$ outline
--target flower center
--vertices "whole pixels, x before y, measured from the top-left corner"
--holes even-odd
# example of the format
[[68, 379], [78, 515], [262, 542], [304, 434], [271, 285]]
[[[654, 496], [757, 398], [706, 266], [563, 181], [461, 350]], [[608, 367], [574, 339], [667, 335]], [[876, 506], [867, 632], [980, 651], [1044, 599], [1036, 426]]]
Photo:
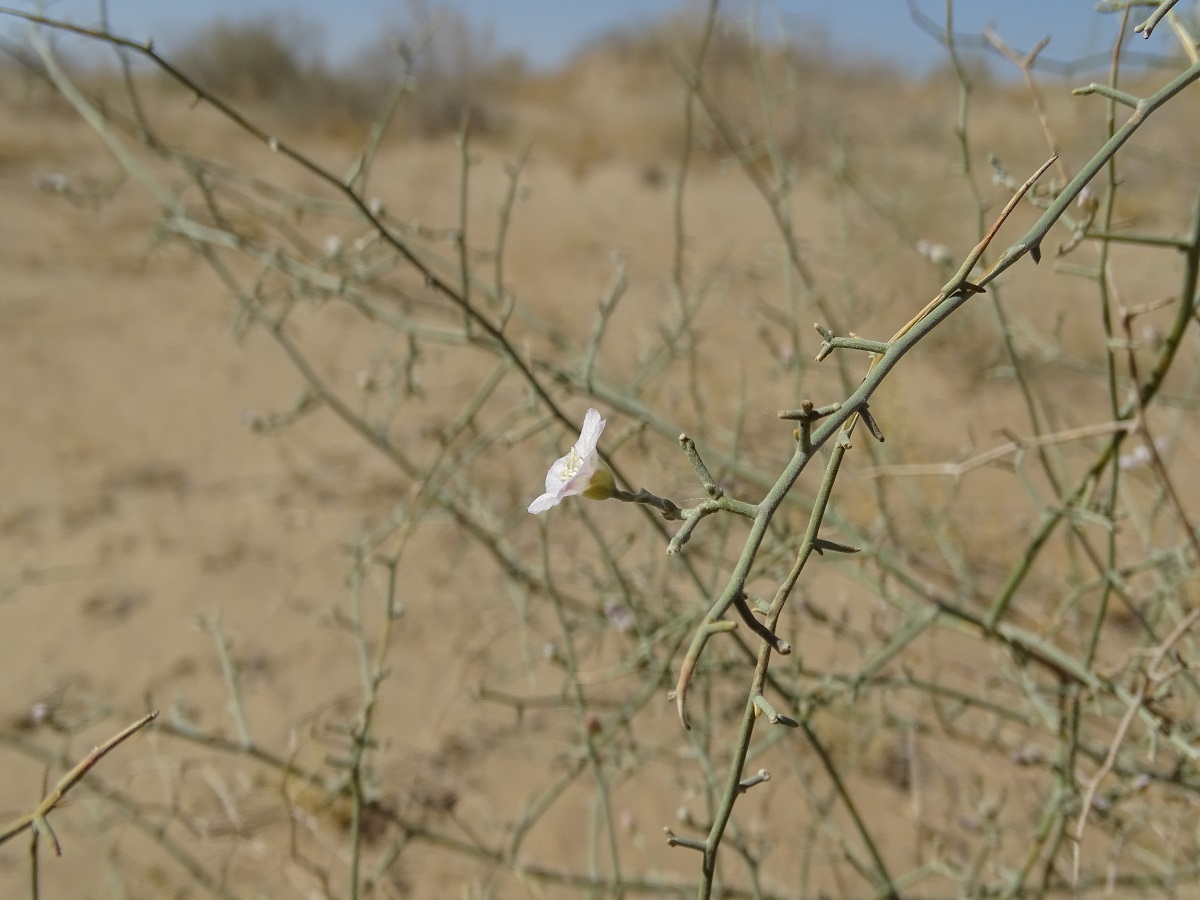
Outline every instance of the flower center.
[[573, 447], [565, 457], [564, 470], [564, 474], [568, 479], [576, 476], [581, 468], [584, 459], [578, 454]]

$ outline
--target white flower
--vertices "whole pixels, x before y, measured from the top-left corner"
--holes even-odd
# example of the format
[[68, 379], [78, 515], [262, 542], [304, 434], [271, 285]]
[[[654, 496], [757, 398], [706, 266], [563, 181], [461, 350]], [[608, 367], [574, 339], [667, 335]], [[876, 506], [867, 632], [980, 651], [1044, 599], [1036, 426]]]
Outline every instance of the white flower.
[[[1140, 443], [1129, 452], [1120, 455], [1118, 461], [1119, 468], [1126, 470], [1138, 468], [1148, 465], [1152, 460], [1152, 456], [1148, 447], [1144, 443]], [[1167, 450], [1167, 441], [1161, 437], [1154, 441], [1155, 448], [1160, 454]]]
[[615, 484], [612, 474], [596, 454], [596, 447], [606, 422], [595, 409], [588, 409], [579, 439], [565, 456], [555, 461], [546, 476], [546, 492], [534, 500], [527, 509], [530, 513], [539, 514], [555, 506], [566, 497], [581, 494], [588, 499], [606, 499], [614, 495]]
[[1095, 193], [1089, 186], [1085, 186], [1077, 196], [1076, 203], [1079, 209], [1083, 211], [1085, 215], [1092, 215], [1097, 211], [1099, 204], [1099, 200]]
[[920, 239], [915, 246], [918, 253], [932, 263], [939, 266], [951, 265], [954, 261], [952, 251], [948, 246], [931, 242], [925, 239]]
[[604, 604], [604, 613], [611, 627], [618, 632], [627, 633], [633, 630], [635, 622], [632, 614], [619, 600], [611, 599]]

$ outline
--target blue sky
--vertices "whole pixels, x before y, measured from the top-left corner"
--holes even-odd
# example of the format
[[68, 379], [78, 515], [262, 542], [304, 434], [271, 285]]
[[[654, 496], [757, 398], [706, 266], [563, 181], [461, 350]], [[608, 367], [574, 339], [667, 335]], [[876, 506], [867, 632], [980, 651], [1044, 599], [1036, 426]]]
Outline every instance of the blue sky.
[[[107, 0], [113, 28], [136, 40], [152, 37], [160, 47], [179, 43], [190, 31], [218, 17], [232, 18], [271, 13], [293, 13], [322, 29], [331, 58], [347, 59], [390, 24], [405, 20], [406, 0], [116, 0]], [[563, 60], [589, 38], [617, 26], [634, 24], [683, 8], [688, 0], [609, 0], [603, 3], [580, 0], [453, 0], [448, 4], [476, 23], [491, 28], [499, 49], [520, 52], [538, 66], [551, 66]], [[760, 0], [760, 16], [781, 20], [792, 33], [823, 34], [840, 55], [852, 56], [861, 50], [923, 71], [945, 59], [936, 44], [912, 23], [905, 0]], [[1044, 57], [1062, 61], [1108, 52], [1119, 16], [1096, 14], [1094, 0], [955, 0], [956, 32], [977, 33], [990, 24], [1012, 45], [1024, 51], [1047, 33], [1053, 37]], [[47, 0], [46, 13], [87, 25], [97, 22], [97, 0]], [[1168, 45], [1169, 31], [1165, 26], [1139, 49], [1161, 52]], [[918, 7], [932, 18], [942, 19], [945, 0], [916, 0]], [[734, 11], [747, 9], [746, 0], [731, 0], [725, 5]], [[14, 5], [33, 9], [31, 0], [18, 0]], [[437, 0], [425, 0], [426, 7], [437, 7]]]

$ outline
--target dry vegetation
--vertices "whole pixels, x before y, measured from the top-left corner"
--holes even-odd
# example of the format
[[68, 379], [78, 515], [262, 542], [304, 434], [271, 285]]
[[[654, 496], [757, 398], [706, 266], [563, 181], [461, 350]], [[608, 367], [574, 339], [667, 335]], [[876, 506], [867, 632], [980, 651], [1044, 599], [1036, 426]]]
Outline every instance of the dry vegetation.
[[[718, 812], [760, 640], [745, 625], [710, 640], [690, 690], [690, 732], [666, 700], [693, 634], [743, 549], [746, 522], [725, 512], [704, 520], [679, 557], [663, 553], [676, 528], [645, 507], [572, 499], [536, 520], [524, 511], [590, 405], [609, 417], [602, 445], [624, 482], [691, 507], [704, 492], [675, 438], [689, 433], [725, 495], [757, 504], [798, 446], [779, 410], [843, 400], [867, 374], [867, 355], [840, 349], [819, 364], [815, 320], [839, 333], [887, 338], [938, 292], [1054, 140], [1062, 158], [1009, 219], [983, 263], [992, 264], [1106, 141], [1109, 101], [1039, 78], [1046, 126], [1019, 82], [945, 72], [924, 81], [794, 44], [751, 41], [731, 23], [684, 18], [596, 42], [558, 72], [530, 74], [456, 19], [392, 35], [353, 73], [329, 68], [304, 30], [275, 20], [217, 26], [177, 53], [180, 70], [271, 133], [264, 143], [163, 75], [136, 70], [137, 108], [119, 78], [91, 75], [78, 105], [103, 111], [103, 138], [30, 69], [5, 75], [0, 170], [8, 205], [0, 236], [8, 289], [0, 307], [4, 437], [0, 490], [0, 585], [6, 628], [2, 804], [18, 816], [88, 750], [151, 708], [160, 718], [103, 760], [49, 816], [64, 857], [43, 854], [32, 878], [45, 897], [353, 897], [684, 896], [696, 892], [701, 854], [665, 843], [661, 829], [703, 842]], [[771, 772], [740, 795], [720, 851], [714, 896], [1186, 896], [1197, 887], [1195, 680], [1197, 392], [1195, 132], [1200, 96], [1194, 85], [1157, 112], [1094, 184], [1095, 207], [1075, 206], [1044, 242], [1040, 267], [1026, 257], [929, 333], [870, 401], [886, 444], [858, 425], [820, 535], [862, 550], [812, 558], [777, 628], [795, 651], [774, 660], [764, 696], [800, 729], [758, 722], [744, 774]], [[826, 456], [817, 456], [776, 516], [745, 589], [769, 601], [801, 549]], [[30, 857], [8, 842], [0, 859], [0, 893], [29, 894]], [[1159, 366], [1166, 371], [1135, 431], [1113, 426]], [[1187, 66], [1121, 77], [1121, 89], [1145, 97]], [[350, 185], [340, 193], [308, 161]]]

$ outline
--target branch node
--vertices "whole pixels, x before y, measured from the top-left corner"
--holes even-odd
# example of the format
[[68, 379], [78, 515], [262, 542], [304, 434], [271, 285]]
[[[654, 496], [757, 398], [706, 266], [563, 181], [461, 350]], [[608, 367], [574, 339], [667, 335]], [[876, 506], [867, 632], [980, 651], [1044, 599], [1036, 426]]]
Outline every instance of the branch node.
[[755, 774], [739, 782], [737, 789], [739, 793], [744, 793], [752, 787], [756, 785], [768, 782], [771, 778], [770, 773], [765, 769], [760, 768]]
[[764, 715], [771, 724], [779, 724], [791, 728], [799, 728], [799, 723], [795, 720], [778, 712], [760, 692], [754, 695], [754, 703], [756, 714]]
[[877, 422], [871, 413], [867, 403], [863, 403], [858, 410], [860, 417], [866, 426], [871, 435], [880, 443], [885, 442], [885, 438]]
[[707, 851], [707, 845], [702, 841], [677, 835], [668, 827], [664, 827], [663, 831], [666, 836], [668, 846], [675, 847], [677, 846], [695, 850], [703, 853]]
[[817, 537], [813, 543], [813, 548], [819, 555], [823, 555], [826, 550], [837, 553], [852, 554], [861, 552], [861, 548], [856, 547], [824, 539]]
[[815, 407], [811, 401], [805, 400], [799, 409], [785, 410], [780, 410], [776, 412], [777, 417], [784, 420], [801, 421], [807, 420], [815, 421], [835, 413], [841, 410], [842, 404], [837, 402], [821, 407]]
[[751, 630], [777, 653], [781, 655], [787, 655], [791, 653], [791, 645], [780, 638], [763, 623], [756, 619], [747, 602], [746, 593], [742, 592], [735, 597], [734, 606], [743, 620]]
[[833, 332], [817, 323], [813, 324], [824, 340], [815, 360], [822, 361], [836, 348], [858, 350], [872, 354], [884, 354], [888, 349], [891, 343], [865, 339], [851, 332], [847, 337], [837, 337]]
[[705, 621], [698, 627], [682, 664], [675, 688], [668, 695], [668, 699], [674, 701], [681, 724], [685, 730], [691, 730], [686, 711], [686, 692], [700, 655], [706, 643], [713, 634], [730, 631], [736, 628], [736, 621], [721, 619], [714, 619], [706, 617]]
[[678, 440], [681, 447], [699, 480], [710, 498], [716, 500], [724, 496], [724, 492], [716, 483], [699, 454], [695, 442], [686, 434], [680, 434]]

